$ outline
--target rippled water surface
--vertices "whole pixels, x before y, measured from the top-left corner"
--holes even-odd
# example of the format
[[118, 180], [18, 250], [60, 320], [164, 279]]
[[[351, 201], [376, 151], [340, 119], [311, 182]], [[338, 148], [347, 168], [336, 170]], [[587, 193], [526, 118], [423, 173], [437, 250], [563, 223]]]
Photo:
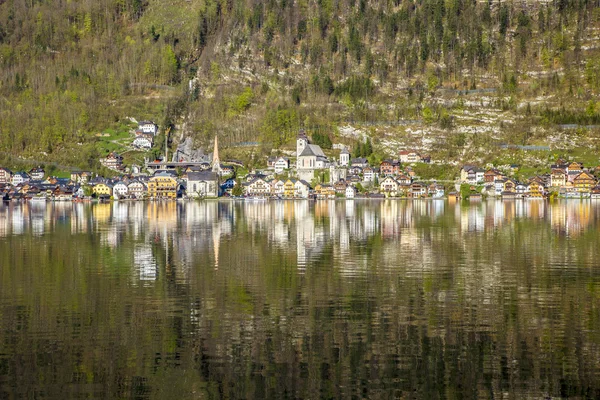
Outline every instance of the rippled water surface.
[[600, 398], [600, 202], [572, 201], [549, 204], [541, 201], [489, 202], [467, 205], [439, 201], [205, 202], [194, 203], [34, 204], [0, 204], [0, 398], [295, 398], [403, 398], [446, 399]]

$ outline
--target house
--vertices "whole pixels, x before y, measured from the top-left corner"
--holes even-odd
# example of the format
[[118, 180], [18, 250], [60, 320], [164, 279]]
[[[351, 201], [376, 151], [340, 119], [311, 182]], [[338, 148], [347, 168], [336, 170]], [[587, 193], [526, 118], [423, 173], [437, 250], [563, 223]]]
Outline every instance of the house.
[[45, 174], [45, 170], [43, 168], [39, 167], [35, 168], [32, 168], [29, 172], [29, 176], [30, 176], [32, 180], [40, 180], [44, 179]]
[[309, 184], [306, 181], [302, 180], [297, 180], [295, 183], [295, 197], [298, 198], [306, 199], [309, 197], [311, 188]]
[[335, 190], [333, 186], [325, 184], [318, 184], [315, 188], [315, 193], [317, 198], [320, 199], [330, 199], [335, 198]]
[[377, 170], [371, 167], [365, 167], [362, 172], [363, 172], [363, 180], [366, 182], [374, 182], [377, 176], [378, 176], [377, 171]]
[[113, 187], [111, 184], [105, 183], [99, 183], [93, 186], [93, 192], [97, 197], [104, 196], [109, 197], [113, 195]]
[[275, 162], [273, 167], [275, 173], [280, 174], [289, 169], [290, 167], [290, 160], [286, 157], [279, 157]]
[[89, 182], [92, 178], [92, 173], [89, 171], [72, 171], [70, 177], [71, 181], [75, 183], [85, 183]]
[[247, 196], [269, 196], [271, 193], [271, 188], [270, 184], [261, 178], [256, 178], [249, 182], [245, 183], [246, 191]]
[[18, 172], [13, 175], [11, 179], [11, 183], [13, 186], [17, 186], [21, 184], [30, 180], [30, 178], [28, 174], [24, 172]]
[[476, 168], [475, 166], [471, 165], [465, 165], [461, 168], [460, 173], [460, 180], [462, 183], [466, 183], [467, 181], [468, 176], [469, 172], [470, 171]]
[[294, 179], [288, 179], [284, 184], [284, 197], [287, 198], [294, 198], [295, 196], [295, 186], [296, 180]]
[[595, 187], [591, 188], [591, 193], [590, 198], [593, 199], [599, 200], [600, 198], [600, 186], [593, 186]]
[[386, 176], [394, 176], [399, 174], [400, 172], [400, 166], [398, 162], [393, 160], [386, 160], [382, 161], [379, 168], [380, 172], [381, 175]]
[[220, 175], [224, 177], [231, 176], [234, 174], [235, 170], [233, 166], [232, 165], [228, 165], [220, 164]]
[[13, 175], [12, 171], [6, 168], [4, 168], [0, 167], [0, 184], [7, 184], [11, 183], [12, 175]]
[[278, 180], [273, 180], [271, 183], [271, 194], [274, 196], [279, 197], [283, 197], [284, 195], [284, 190], [285, 182], [277, 179]]
[[121, 181], [114, 184], [113, 189], [113, 196], [117, 199], [123, 199], [128, 197], [128, 187], [126, 183]]
[[505, 192], [512, 193], [516, 193], [516, 190], [517, 182], [511, 179], [505, 179], [503, 183], [503, 193]]
[[353, 166], [357, 166], [361, 168], [365, 168], [365, 167], [369, 166], [368, 160], [365, 158], [355, 158], [351, 160], [350, 165]]
[[428, 188], [428, 192], [431, 197], [436, 199], [443, 198], [445, 194], [444, 186], [437, 184], [431, 184]]
[[339, 158], [339, 162], [341, 166], [349, 166], [350, 160], [350, 154], [346, 147], [345, 147], [341, 150]]
[[582, 193], [591, 193], [591, 188], [595, 186], [597, 182], [594, 176], [589, 173], [590, 172], [583, 171], [575, 177], [573, 181], [573, 185], [577, 192]]
[[142, 149], [144, 150], [151, 149], [153, 144], [153, 136], [144, 134], [135, 138], [132, 144], [134, 148]]
[[146, 184], [138, 180], [132, 180], [128, 185], [128, 193], [130, 197], [133, 197], [137, 199], [140, 199], [146, 196], [147, 192], [147, 188]]
[[484, 182], [488, 183], [492, 183], [499, 179], [500, 179], [504, 178], [504, 174], [497, 170], [492, 168], [493, 169], [488, 169], [484, 174]]
[[267, 168], [273, 169], [275, 165], [276, 160], [277, 162], [278, 157], [273, 156], [269, 156], [267, 159]]
[[414, 151], [413, 151], [404, 150], [399, 153], [399, 161], [402, 163], [413, 163], [422, 162], [423, 159], [420, 154]]
[[219, 179], [217, 173], [210, 171], [201, 171], [199, 172], [188, 172], [185, 177], [186, 187], [186, 192], [187, 196], [192, 198], [205, 197], [219, 197]]
[[362, 174], [363, 170], [363, 168], [357, 165], [354, 165], [349, 168], [348, 173], [351, 175], [358, 175]]
[[340, 180], [333, 185], [335, 193], [338, 194], [345, 194], [346, 189], [348, 185], [345, 180]]
[[545, 188], [541, 183], [536, 180], [530, 182], [527, 188], [528, 196], [530, 198], [543, 198], [545, 195]]
[[171, 175], [162, 171], [157, 173], [149, 179], [147, 187], [148, 187], [148, 197], [152, 199], [162, 198], [175, 199], [177, 196], [178, 181]]
[[100, 159], [100, 163], [107, 168], [115, 170], [121, 170], [123, 166], [123, 158], [119, 154], [115, 152], [110, 152], [106, 158], [104, 158]]
[[521, 198], [525, 197], [526, 193], [527, 193], [528, 185], [526, 185], [522, 183], [517, 183], [515, 187], [515, 193], [517, 198]]
[[231, 194], [232, 189], [235, 187], [236, 183], [235, 179], [231, 178], [230, 178], [226, 180], [225, 181], [220, 187], [222, 192], [227, 192], [225, 193]]
[[410, 185], [410, 188], [408, 192], [408, 197], [413, 198], [422, 198], [427, 196], [427, 187], [426, 185], [419, 182], [415, 182]]
[[346, 188], [345, 193], [345, 197], [348, 199], [353, 199], [355, 198], [357, 193], [357, 189], [353, 186], [352, 185], [348, 185]]
[[583, 172], [583, 164], [578, 162], [572, 162], [567, 165], [566, 170], [567, 173], [574, 172], [579, 173]]
[[397, 176], [395, 180], [401, 185], [409, 185], [412, 183], [412, 179], [408, 176], [402, 174], [402, 175]]
[[387, 197], [392, 196], [396, 196], [399, 190], [399, 184], [393, 177], [389, 176], [387, 177], [386, 177], [380, 181], [380, 192], [385, 193]]
[[138, 130], [142, 132], [148, 134], [152, 134], [154, 137], [158, 132], [158, 125], [151, 121], [140, 121], [138, 124]]
[[564, 170], [556, 168], [551, 170], [550, 183], [552, 187], [561, 187], [565, 185], [566, 183], [566, 174]]

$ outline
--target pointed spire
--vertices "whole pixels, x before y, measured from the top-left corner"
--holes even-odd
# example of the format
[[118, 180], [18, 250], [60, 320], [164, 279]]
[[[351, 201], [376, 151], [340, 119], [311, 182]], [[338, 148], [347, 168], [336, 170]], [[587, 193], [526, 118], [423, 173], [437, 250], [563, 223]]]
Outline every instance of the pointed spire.
[[214, 146], [213, 155], [212, 168], [213, 172], [221, 173], [220, 172], [220, 162], [218, 150], [218, 136], [215, 136]]

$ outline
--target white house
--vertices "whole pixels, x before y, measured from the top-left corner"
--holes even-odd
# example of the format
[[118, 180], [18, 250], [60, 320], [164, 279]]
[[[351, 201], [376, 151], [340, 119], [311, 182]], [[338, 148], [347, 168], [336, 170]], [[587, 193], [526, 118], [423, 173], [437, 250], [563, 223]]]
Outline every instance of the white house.
[[294, 185], [295, 189], [295, 197], [299, 198], [303, 198], [305, 199], [309, 197], [310, 190], [310, 186], [306, 181], [302, 180], [297, 180]]
[[420, 154], [416, 152], [412, 151], [404, 150], [399, 153], [399, 161], [402, 163], [414, 163], [421, 162], [422, 158]]
[[186, 184], [186, 192], [188, 197], [196, 198], [201, 197], [218, 197], [219, 193], [219, 185], [218, 176], [215, 172], [209, 171], [204, 171], [200, 172], [188, 172], [185, 178]]
[[43, 168], [39, 167], [35, 168], [32, 168], [29, 172], [29, 174], [32, 180], [43, 180], [45, 175], [45, 171]]
[[120, 199], [122, 198], [126, 198], [129, 192], [128, 187], [124, 182], [117, 182], [113, 187], [113, 196]]
[[271, 185], [261, 178], [255, 178], [250, 182], [245, 184], [246, 188], [246, 193], [250, 196], [267, 196], [271, 194]]
[[148, 133], [154, 135], [158, 134], [158, 127], [154, 122], [150, 121], [140, 121], [138, 124], [138, 130], [142, 131], [144, 133]]
[[283, 197], [284, 193], [284, 190], [285, 182], [281, 180], [273, 180], [271, 183], [271, 194], [275, 196], [282, 197]]
[[357, 194], [357, 189], [353, 186], [352, 185], [348, 185], [346, 188], [345, 192], [345, 196], [347, 199], [351, 199], [355, 198], [356, 192]]
[[11, 183], [14, 187], [30, 180], [30, 178], [28, 174], [24, 172], [17, 172], [12, 176], [11, 181]]
[[279, 174], [290, 168], [290, 162], [288, 158], [286, 157], [278, 157], [274, 164], [274, 172], [278, 174]]
[[376, 177], [377, 177], [377, 173], [375, 169], [371, 167], [367, 167], [362, 170], [363, 175], [363, 181], [366, 182], [374, 182]]
[[132, 144], [135, 147], [139, 149], [148, 149], [152, 148], [152, 142], [147, 136], [143, 135], [142, 135], [135, 138]]
[[386, 193], [388, 195], [394, 195], [398, 192], [399, 188], [399, 184], [393, 177], [389, 176], [383, 179], [380, 183], [380, 190], [382, 193]]
[[136, 180], [131, 182], [128, 185], [128, 194], [138, 199], [143, 198], [145, 194], [147, 191], [147, 186], [142, 182]]

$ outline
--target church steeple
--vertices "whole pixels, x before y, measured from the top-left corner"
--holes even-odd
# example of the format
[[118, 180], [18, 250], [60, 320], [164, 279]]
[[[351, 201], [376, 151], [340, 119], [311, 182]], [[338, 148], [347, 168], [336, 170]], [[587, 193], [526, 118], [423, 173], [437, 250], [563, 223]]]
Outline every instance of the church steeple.
[[221, 172], [219, 155], [218, 150], [218, 136], [215, 136], [212, 165], [212, 171], [217, 173]]

